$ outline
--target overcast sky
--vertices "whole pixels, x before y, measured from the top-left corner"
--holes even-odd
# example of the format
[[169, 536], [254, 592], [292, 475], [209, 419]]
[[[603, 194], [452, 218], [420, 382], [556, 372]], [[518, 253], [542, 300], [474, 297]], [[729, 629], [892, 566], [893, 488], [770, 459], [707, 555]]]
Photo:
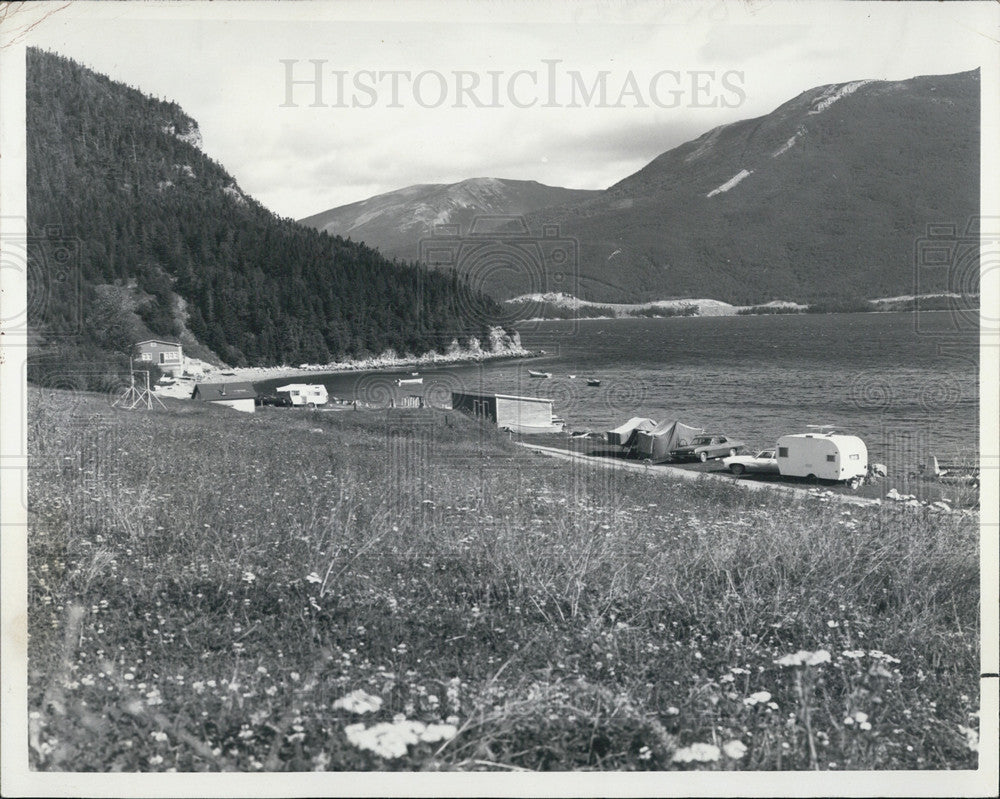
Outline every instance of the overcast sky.
[[813, 86], [862, 79], [905, 79], [915, 75], [951, 73], [996, 63], [990, 3], [817, 3], [739, 0], [693, 3], [334, 3], [75, 3], [33, 28], [24, 41], [60, 53], [153, 95], [178, 102], [200, 124], [206, 153], [224, 165], [244, 189], [280, 215], [296, 218], [416, 183], [446, 183], [479, 176], [526, 179], [575, 188], [604, 188], [637, 170], [655, 156], [722, 123], [762, 115]]

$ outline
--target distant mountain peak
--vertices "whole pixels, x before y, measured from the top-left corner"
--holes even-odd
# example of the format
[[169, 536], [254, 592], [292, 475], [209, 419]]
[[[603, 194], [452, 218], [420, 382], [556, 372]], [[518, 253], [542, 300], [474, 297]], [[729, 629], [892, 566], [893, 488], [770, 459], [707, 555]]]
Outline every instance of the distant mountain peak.
[[450, 184], [418, 184], [378, 195], [362, 201], [331, 209], [301, 220], [303, 224], [334, 234], [338, 234], [373, 243], [385, 254], [409, 260], [418, 257], [420, 238], [432, 234], [436, 225], [456, 224], [463, 230], [468, 230], [476, 216], [522, 216], [546, 207], [571, 204], [596, 195], [600, 192], [548, 186], [536, 181], [506, 179], [493, 177], [474, 177]]

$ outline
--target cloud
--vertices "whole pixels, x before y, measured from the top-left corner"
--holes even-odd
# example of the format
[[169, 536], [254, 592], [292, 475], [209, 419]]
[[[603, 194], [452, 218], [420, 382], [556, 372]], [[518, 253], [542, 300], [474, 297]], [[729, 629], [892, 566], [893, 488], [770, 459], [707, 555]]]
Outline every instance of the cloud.
[[[762, 115], [814, 86], [863, 78], [894, 79], [968, 69], [991, 58], [988, 40], [978, 33], [988, 12], [976, 4], [939, 4], [911, 13], [900, 4], [710, 3], [637, 2], [623, 5], [535, 3], [464, 6], [422, 5], [364, 7], [347, 1], [334, 4], [196, 4], [179, 14], [176, 4], [127, 3], [70, 5], [31, 32], [32, 44], [50, 48], [153, 95], [176, 101], [200, 123], [207, 152], [233, 174], [244, 189], [283, 216], [300, 216], [415, 183], [449, 183], [475, 176], [509, 177], [579, 188], [602, 188], [620, 180], [660, 154], [720, 124]], [[547, 61], [558, 62], [564, 101], [569, 71], [578, 70], [589, 86], [604, 69], [608, 72], [609, 104], [617, 98], [628, 73], [633, 72], [646, 102], [621, 108], [516, 108], [506, 95], [499, 108], [424, 108], [410, 101], [405, 108], [387, 108], [384, 95], [374, 108], [281, 108], [287, 89], [284, 59], [295, 59], [298, 68], [322, 59], [328, 84], [336, 71], [436, 70], [453, 82], [454, 71], [471, 70], [487, 86], [492, 70], [505, 80], [520, 69], [545, 73]], [[692, 101], [691, 71], [740, 70], [746, 101], [736, 108], [705, 108]], [[681, 73], [686, 93], [676, 109], [650, 105], [650, 77], [665, 69]], [[312, 88], [300, 85], [295, 91], [304, 98]], [[520, 92], [530, 89], [528, 77], [520, 79]]]

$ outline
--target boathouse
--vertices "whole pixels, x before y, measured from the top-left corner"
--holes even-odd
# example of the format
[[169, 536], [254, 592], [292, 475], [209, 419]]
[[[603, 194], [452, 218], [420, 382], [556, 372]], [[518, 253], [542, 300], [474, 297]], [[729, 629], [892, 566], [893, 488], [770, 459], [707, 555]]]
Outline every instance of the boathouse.
[[553, 415], [553, 400], [546, 398], [526, 397], [497, 394], [478, 394], [459, 392], [452, 392], [452, 408], [463, 412], [478, 418], [483, 418], [493, 422], [500, 428], [523, 434], [561, 432], [563, 428], [563, 422]]

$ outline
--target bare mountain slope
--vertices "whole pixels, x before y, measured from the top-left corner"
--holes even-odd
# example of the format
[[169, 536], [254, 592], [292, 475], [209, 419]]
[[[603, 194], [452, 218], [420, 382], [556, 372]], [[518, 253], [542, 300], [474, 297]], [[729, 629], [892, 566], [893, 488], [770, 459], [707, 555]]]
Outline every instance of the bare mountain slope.
[[454, 184], [419, 184], [325, 211], [301, 220], [303, 224], [357, 241], [369, 242], [387, 256], [409, 259], [418, 258], [420, 239], [431, 234], [436, 224], [458, 224], [463, 231], [470, 227], [473, 219], [479, 215], [525, 215], [545, 207], [573, 203], [601, 193], [597, 191], [577, 190], [548, 186], [536, 182], [490, 178], [474, 178]]

